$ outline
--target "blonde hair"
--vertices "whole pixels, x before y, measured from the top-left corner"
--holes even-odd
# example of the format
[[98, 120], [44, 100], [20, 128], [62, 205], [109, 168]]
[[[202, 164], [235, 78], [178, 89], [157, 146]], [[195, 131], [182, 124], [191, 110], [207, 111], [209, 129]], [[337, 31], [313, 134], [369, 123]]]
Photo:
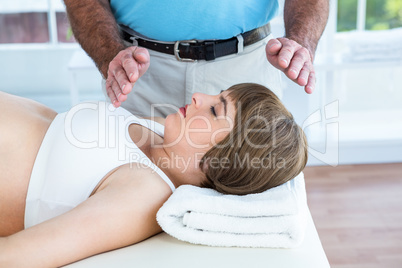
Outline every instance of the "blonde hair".
[[202, 186], [214, 189], [222, 193], [229, 194], [243, 195], [253, 193], [259, 193], [271, 188], [275, 187], [292, 179], [304, 169], [308, 159], [307, 148], [307, 141], [304, 133], [294, 120], [291, 114], [272, 91], [265, 87], [257, 84], [247, 83], [230, 86], [228, 96], [236, 106], [236, 117], [232, 131], [220, 142], [211, 148], [201, 159], [200, 166], [207, 178]]

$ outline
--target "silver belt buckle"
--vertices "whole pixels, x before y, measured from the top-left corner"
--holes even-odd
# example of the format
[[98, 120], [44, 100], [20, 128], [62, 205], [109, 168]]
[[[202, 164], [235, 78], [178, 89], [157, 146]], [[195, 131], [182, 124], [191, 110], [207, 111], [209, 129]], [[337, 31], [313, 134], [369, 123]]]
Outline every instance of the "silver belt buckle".
[[195, 40], [185, 40], [181, 41], [176, 41], [174, 45], [174, 54], [176, 58], [178, 61], [187, 62], [195, 62], [198, 61], [193, 59], [187, 58], [181, 58], [179, 54], [180, 54], [179, 45], [182, 43], [188, 43], [186, 44], [193, 43], [197, 43], [197, 41]]

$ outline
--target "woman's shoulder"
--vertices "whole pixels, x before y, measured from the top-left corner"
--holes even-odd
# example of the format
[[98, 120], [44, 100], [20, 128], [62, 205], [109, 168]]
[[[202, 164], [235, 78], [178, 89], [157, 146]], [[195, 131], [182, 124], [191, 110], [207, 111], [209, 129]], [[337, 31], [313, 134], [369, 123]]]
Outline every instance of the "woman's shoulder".
[[118, 167], [114, 171], [110, 172], [96, 191], [95, 194], [100, 191], [109, 187], [118, 187], [126, 190], [129, 189], [133, 192], [149, 192], [153, 197], [159, 196], [163, 199], [168, 196], [173, 192], [167, 184], [158, 174], [154, 169], [144, 164], [133, 162], [135, 163], [128, 163]]
[[166, 119], [162, 117], [144, 117], [144, 119], [151, 120], [156, 122], [164, 126], [165, 124]]

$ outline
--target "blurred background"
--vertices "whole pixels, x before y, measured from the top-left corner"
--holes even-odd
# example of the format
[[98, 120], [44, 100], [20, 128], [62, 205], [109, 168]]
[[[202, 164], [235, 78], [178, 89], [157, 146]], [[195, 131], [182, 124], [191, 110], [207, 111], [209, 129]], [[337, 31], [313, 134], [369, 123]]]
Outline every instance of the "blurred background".
[[[339, 268], [354, 267], [402, 267], [402, 147], [402, 0], [331, 0], [328, 24], [319, 44], [315, 60], [315, 68], [317, 76], [317, 86], [313, 95], [307, 95], [304, 90], [283, 76], [283, 101], [306, 132], [310, 146], [308, 167], [305, 171], [306, 184], [309, 205], [319, 234], [331, 266]], [[101, 91], [101, 76], [93, 64], [76, 42], [70, 29], [63, 2], [59, 0], [0, 0], [0, 90], [39, 101], [59, 112], [64, 112], [79, 101], [103, 99]], [[283, 18], [281, 14], [271, 22], [274, 36], [279, 37], [284, 35]]]

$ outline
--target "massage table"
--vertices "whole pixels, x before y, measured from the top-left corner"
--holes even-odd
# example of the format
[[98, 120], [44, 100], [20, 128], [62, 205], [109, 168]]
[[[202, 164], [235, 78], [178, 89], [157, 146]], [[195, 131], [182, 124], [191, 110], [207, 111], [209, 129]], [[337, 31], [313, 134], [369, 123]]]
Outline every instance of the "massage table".
[[310, 212], [308, 212], [308, 218], [305, 239], [300, 247], [292, 249], [252, 248], [220, 247], [215, 247], [196, 245], [180, 241], [172, 237], [165, 233], [161, 233], [137, 244], [101, 254], [67, 265], [66, 268], [99, 268], [114, 267], [119, 268], [138, 267], [151, 268], [155, 267], [193, 268], [218, 267], [243, 268], [262, 267], [285, 268], [330, 268], [329, 264], [318, 235]]

